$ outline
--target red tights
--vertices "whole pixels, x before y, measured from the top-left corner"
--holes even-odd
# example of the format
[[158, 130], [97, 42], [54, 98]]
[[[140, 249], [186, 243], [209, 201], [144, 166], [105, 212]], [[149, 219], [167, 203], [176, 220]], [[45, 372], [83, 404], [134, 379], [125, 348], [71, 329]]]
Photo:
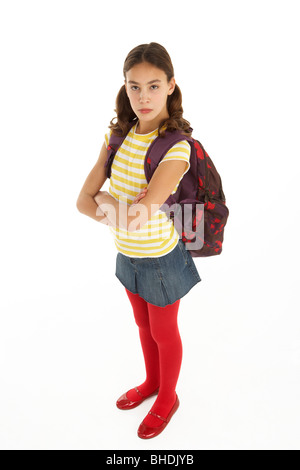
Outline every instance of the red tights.
[[[144, 357], [146, 372], [146, 381], [137, 387], [144, 396], [149, 395], [159, 387], [159, 393], [151, 411], [166, 418], [175, 403], [176, 397], [176, 386], [180, 371], [182, 359], [182, 345], [177, 322], [177, 318], [180, 301], [180, 299], [174, 303], [163, 307], [156, 306], [147, 302], [137, 294], [133, 294], [125, 288], [132, 306], [136, 323], [139, 328], [139, 334]], [[147, 415], [144, 421], [147, 426], [156, 427], [162, 424], [161, 420], [151, 415]], [[133, 389], [127, 393], [127, 398], [135, 400], [140, 400], [140, 395]]]

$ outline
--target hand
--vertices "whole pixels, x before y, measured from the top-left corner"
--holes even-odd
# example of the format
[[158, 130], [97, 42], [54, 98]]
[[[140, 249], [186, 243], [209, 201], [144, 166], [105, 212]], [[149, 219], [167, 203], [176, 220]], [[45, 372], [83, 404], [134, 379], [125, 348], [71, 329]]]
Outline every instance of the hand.
[[101, 217], [105, 216], [106, 218], [106, 215], [101, 209], [99, 205], [96, 210], [96, 216], [101, 216]]
[[136, 196], [131, 205], [136, 204], [144, 197], [145, 197], [148, 189], [146, 186], [140, 193]]
[[105, 195], [110, 194], [105, 191], [99, 191], [95, 197], [94, 198], [95, 202], [99, 205], [98, 206], [96, 210], [96, 216], [99, 216], [103, 218], [98, 221], [105, 225], [112, 225], [110, 221], [108, 220], [107, 216], [102, 210], [100, 207], [100, 205], [102, 202], [102, 198], [105, 193]]

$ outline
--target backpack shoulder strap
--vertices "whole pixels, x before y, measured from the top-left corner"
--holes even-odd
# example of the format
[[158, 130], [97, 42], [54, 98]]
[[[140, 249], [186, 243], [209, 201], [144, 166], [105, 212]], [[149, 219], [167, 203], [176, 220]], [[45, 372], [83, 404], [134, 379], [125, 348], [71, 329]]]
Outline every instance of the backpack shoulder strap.
[[[111, 176], [111, 167], [115, 156], [120, 146], [121, 146], [127, 135], [123, 136], [118, 136], [114, 134], [111, 134], [107, 148], [107, 158], [105, 163], [106, 173], [107, 177], [110, 178]], [[135, 120], [134, 120], [130, 129], [131, 129], [136, 122]]]
[[[191, 146], [191, 151], [193, 151], [194, 147], [193, 145], [194, 139], [181, 133], [180, 131], [175, 131], [171, 132], [166, 130], [164, 137], [154, 139], [150, 145], [147, 152], [145, 159], [145, 163], [144, 167], [145, 171], [145, 175], [148, 183], [158, 165], [168, 151], [177, 143], [183, 140], [187, 140]], [[191, 132], [194, 129], [190, 128]]]

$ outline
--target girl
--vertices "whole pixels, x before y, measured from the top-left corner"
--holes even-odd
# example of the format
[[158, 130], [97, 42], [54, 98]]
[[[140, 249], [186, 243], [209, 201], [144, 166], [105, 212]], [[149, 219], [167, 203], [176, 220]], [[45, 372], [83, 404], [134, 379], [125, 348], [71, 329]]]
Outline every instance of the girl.
[[[177, 322], [180, 299], [190, 291], [201, 279], [192, 258], [171, 221], [164, 212], [159, 209], [171, 194], [175, 193], [182, 178], [190, 167], [190, 144], [184, 139], [172, 147], [160, 162], [148, 185], [144, 171], [144, 161], [148, 148], [155, 138], [164, 136], [165, 131], [180, 130], [183, 135], [191, 135], [192, 129], [183, 116], [181, 91], [175, 82], [172, 62], [166, 49], [156, 42], [137, 46], [127, 54], [123, 69], [124, 83], [117, 96], [116, 107], [117, 118], [112, 120], [97, 162], [86, 179], [77, 201], [77, 210], [110, 227], [118, 253], [116, 259], [116, 276], [124, 287], [132, 307], [140, 338], [146, 368], [146, 380], [120, 397], [116, 404], [119, 409], [128, 410], [137, 406], [150, 396], [157, 395], [156, 401], [138, 429], [138, 436], [143, 439], [155, 437], [163, 431], [178, 408], [179, 404], [176, 388], [182, 361], [182, 345]], [[100, 191], [107, 177], [106, 172], [107, 147], [111, 133], [121, 136], [126, 136], [114, 159], [111, 169], [109, 192]]]

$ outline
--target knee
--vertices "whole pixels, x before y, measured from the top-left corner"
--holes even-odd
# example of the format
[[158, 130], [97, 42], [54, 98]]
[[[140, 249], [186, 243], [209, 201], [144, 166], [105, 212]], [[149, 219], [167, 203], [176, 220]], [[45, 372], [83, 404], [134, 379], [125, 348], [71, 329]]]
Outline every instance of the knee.
[[149, 322], [148, 311], [146, 310], [137, 310], [139, 311], [134, 311], [134, 313], [135, 321], [138, 327], [142, 329], [149, 329], [150, 327]]
[[150, 327], [151, 335], [154, 340], [157, 344], [161, 344], [165, 339], [165, 334], [161, 331], [159, 327], [154, 327], [152, 324]]
[[165, 345], [173, 343], [173, 342], [178, 340], [180, 337], [178, 329], [176, 325], [169, 325], [165, 328], [164, 326], [159, 324], [154, 324], [156, 325], [151, 324], [150, 328], [152, 337], [157, 344], [165, 344]]
[[151, 334], [156, 343], [165, 344], [165, 345], [170, 344], [180, 339], [180, 335], [177, 320], [177, 316], [173, 316], [172, 318], [165, 318], [161, 316], [156, 316], [150, 315], [150, 328]]

